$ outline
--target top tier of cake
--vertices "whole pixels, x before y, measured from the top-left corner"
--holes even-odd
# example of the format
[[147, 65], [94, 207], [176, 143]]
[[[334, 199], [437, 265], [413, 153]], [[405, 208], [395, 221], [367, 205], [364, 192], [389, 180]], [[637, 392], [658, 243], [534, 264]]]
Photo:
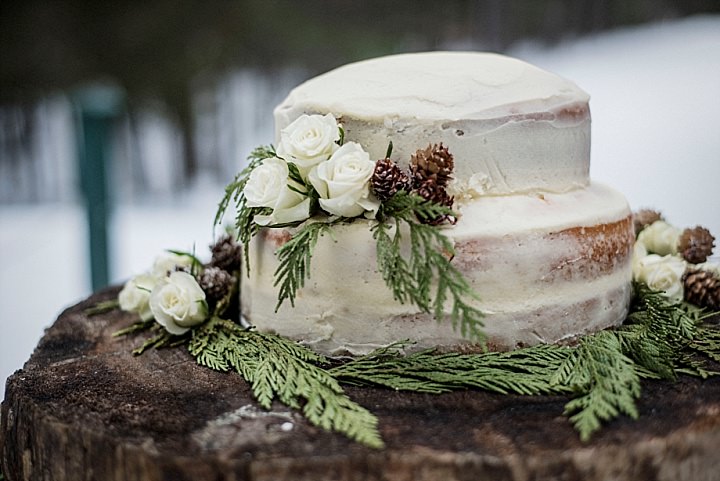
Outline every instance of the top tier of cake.
[[516, 59], [490, 53], [433, 52], [429, 53], [395, 55], [349, 64], [312, 79], [295, 88], [275, 110], [276, 138], [284, 127], [303, 114], [331, 113], [341, 121], [346, 133], [346, 139], [360, 143], [375, 159], [384, 157], [389, 141], [393, 142], [393, 159], [401, 165], [408, 163], [412, 153], [430, 143], [444, 143], [455, 156], [456, 193], [470, 196], [530, 192], [565, 192], [588, 184], [590, 157], [590, 117], [588, 105], [589, 96], [572, 82]]

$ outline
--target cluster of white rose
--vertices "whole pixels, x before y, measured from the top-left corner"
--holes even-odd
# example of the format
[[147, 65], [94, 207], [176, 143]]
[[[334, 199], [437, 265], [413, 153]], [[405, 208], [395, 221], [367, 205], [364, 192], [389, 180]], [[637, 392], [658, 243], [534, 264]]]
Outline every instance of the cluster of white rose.
[[645, 228], [640, 232], [634, 246], [632, 266], [633, 278], [637, 281], [645, 283], [653, 290], [664, 292], [668, 298], [674, 301], [682, 300], [684, 292], [682, 277], [688, 266], [720, 273], [720, 265], [709, 262], [695, 265], [691, 265], [678, 254], [679, 239], [683, 231], [662, 220], [658, 220]]
[[194, 276], [184, 270], [191, 268], [193, 260], [189, 255], [167, 254], [156, 259], [150, 272], [138, 275], [127, 282], [119, 294], [118, 299], [121, 310], [137, 313], [141, 319], [146, 321], [153, 318], [171, 334], [180, 335], [206, 320], [208, 316], [208, 307], [205, 293], [200, 286]]
[[[369, 218], [374, 218], [379, 207], [379, 202], [370, 191], [370, 180], [373, 174], [375, 163], [361, 146], [354, 142], [347, 142], [341, 145], [340, 127], [332, 114], [322, 115], [303, 115], [282, 130], [276, 152], [276, 157], [264, 159], [250, 174], [243, 192], [249, 207], [263, 207], [273, 209], [269, 215], [256, 215], [253, 221], [260, 225], [271, 225], [303, 221], [312, 215], [311, 209], [310, 188], [318, 193], [320, 207], [329, 214], [349, 218], [363, 215]], [[303, 185], [291, 178], [289, 164], [297, 166]]]

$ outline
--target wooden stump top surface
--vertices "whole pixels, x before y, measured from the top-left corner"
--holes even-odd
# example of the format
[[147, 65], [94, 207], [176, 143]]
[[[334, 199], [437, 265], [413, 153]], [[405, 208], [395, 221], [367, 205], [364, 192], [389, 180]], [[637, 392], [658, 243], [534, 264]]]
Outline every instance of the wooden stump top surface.
[[376, 451], [315, 427], [283, 405], [276, 404], [270, 413], [258, 408], [245, 381], [236, 373], [220, 373], [197, 365], [184, 348], [153, 350], [136, 357], [130, 353], [147, 334], [113, 338], [112, 333], [130, 324], [134, 316], [118, 311], [91, 317], [85, 316], [84, 309], [117, 295], [117, 289], [108, 289], [65, 311], [47, 332], [25, 367], [8, 379], [1, 421], [2, 470], [8, 480], [214, 480], [442, 480], [619, 480], [623, 479], [720, 481], [720, 378], [698, 379], [683, 376], [676, 382], [645, 382], [639, 404], [640, 420], [622, 417], [609, 423], [587, 443], [582, 443], [563, 412], [567, 397], [498, 395], [477, 391], [463, 391], [439, 395], [397, 392], [383, 389], [345, 387], [350, 397], [377, 415], [386, 449]]

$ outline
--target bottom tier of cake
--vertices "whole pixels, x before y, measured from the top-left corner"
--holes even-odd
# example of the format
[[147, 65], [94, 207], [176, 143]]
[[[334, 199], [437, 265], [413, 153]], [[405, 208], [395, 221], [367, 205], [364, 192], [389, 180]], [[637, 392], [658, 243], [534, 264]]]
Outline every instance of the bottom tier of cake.
[[[507, 350], [519, 346], [570, 340], [580, 335], [618, 324], [626, 317], [631, 291], [631, 251], [634, 238], [630, 211], [624, 196], [605, 186], [595, 184], [563, 194], [536, 194], [483, 197], [458, 206], [460, 217], [456, 225], [445, 228], [444, 233], [453, 241], [456, 252], [452, 262], [467, 278], [480, 298], [476, 305], [485, 313], [483, 330], [492, 349]], [[377, 270], [375, 244], [370, 231], [370, 220], [335, 227], [332, 234], [320, 238], [312, 256], [310, 277], [298, 294], [293, 308], [288, 301], [276, 312], [277, 288], [272, 283], [277, 264], [275, 250], [292, 236], [292, 231], [279, 229], [265, 230], [250, 245], [250, 270], [243, 278], [241, 290], [242, 312], [248, 321], [262, 331], [273, 331], [301, 341], [326, 354], [362, 354], [396, 341], [411, 340], [419, 347], [472, 348], [472, 344], [447, 322], [439, 321], [408, 304], [401, 304], [395, 300]]]

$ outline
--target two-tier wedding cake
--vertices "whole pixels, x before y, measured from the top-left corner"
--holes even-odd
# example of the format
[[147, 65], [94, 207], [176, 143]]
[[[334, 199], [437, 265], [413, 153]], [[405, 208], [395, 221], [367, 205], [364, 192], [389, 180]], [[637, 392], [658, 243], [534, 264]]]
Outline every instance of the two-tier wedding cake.
[[[606, 186], [590, 182], [590, 117], [587, 94], [571, 82], [516, 59], [494, 54], [438, 52], [389, 56], [347, 65], [312, 79], [294, 89], [275, 110], [276, 142], [291, 123], [305, 114], [332, 114], [343, 128], [345, 140], [360, 143], [374, 159], [382, 159], [391, 141], [394, 158], [401, 167], [407, 166], [413, 153], [432, 144], [443, 144], [454, 157], [455, 169], [448, 190], [454, 197], [457, 223], [440, 228], [455, 246], [452, 264], [467, 278], [479, 299], [475, 306], [484, 312], [483, 327], [490, 349], [512, 349], [518, 346], [571, 340], [580, 335], [622, 323], [626, 315], [631, 292], [631, 251], [634, 238], [630, 211], [624, 196]], [[320, 352], [361, 354], [396, 341], [411, 340], [419, 346], [468, 347], [468, 341], [447, 322], [440, 322], [414, 305], [396, 301], [377, 270], [375, 242], [370, 231], [374, 219], [336, 225], [331, 235], [321, 236], [312, 256], [312, 274], [295, 298], [294, 307], [285, 302], [276, 313], [277, 289], [272, 276], [278, 265], [276, 250], [293, 236], [294, 229], [265, 229], [250, 243], [250, 271], [242, 278], [241, 299], [243, 316], [260, 330], [273, 331], [302, 341]]]

